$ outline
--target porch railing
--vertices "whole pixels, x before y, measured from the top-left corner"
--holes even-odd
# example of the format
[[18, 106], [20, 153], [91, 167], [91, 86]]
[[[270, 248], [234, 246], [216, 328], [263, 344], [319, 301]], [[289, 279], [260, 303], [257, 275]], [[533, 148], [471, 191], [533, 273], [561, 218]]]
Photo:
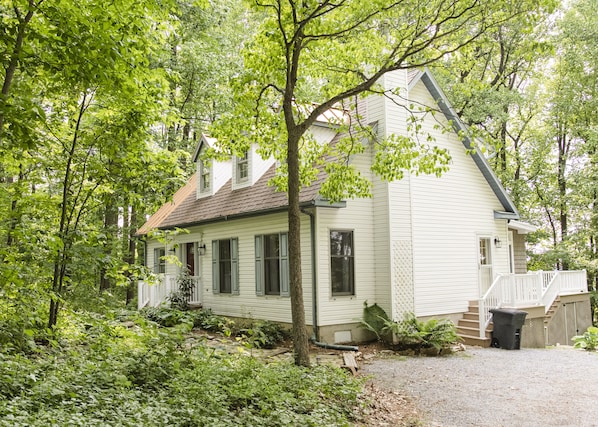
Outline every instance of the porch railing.
[[[164, 274], [159, 278], [158, 282], [154, 284], [150, 284], [144, 281], [138, 281], [138, 308], [140, 309], [146, 306], [154, 307], [159, 305], [166, 301], [169, 295], [173, 292], [177, 290], [176, 275], [168, 274]], [[194, 283], [192, 293], [188, 300], [190, 304], [201, 304], [201, 278], [198, 276], [192, 276]]]
[[554, 301], [558, 296], [566, 294], [587, 292], [587, 278], [585, 269], [577, 271], [544, 271], [530, 272], [526, 274], [499, 274], [483, 297], [479, 301], [480, 331], [480, 338], [485, 337], [485, 331], [489, 324], [492, 316], [491, 309], [503, 307], [517, 307], [539, 305], [543, 305], [546, 313]]

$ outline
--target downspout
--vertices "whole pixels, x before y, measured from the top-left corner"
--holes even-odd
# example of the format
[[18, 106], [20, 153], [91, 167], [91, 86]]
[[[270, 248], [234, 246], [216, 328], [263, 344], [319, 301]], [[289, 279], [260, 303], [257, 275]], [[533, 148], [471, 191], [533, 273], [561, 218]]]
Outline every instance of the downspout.
[[317, 287], [317, 277], [316, 275], [317, 271], [315, 261], [316, 252], [315, 229], [315, 214], [302, 208], [300, 211], [310, 217], [310, 234], [311, 242], [312, 276], [312, 322], [313, 334], [311, 339], [314, 345], [326, 349], [331, 349], [345, 351], [358, 351], [358, 347], [356, 346], [329, 344], [318, 341], [319, 337], [318, 325]]
[[310, 229], [311, 251], [312, 282], [312, 326], [313, 332], [311, 340], [315, 342], [319, 339], [318, 322], [317, 288], [317, 281], [316, 257], [315, 224], [315, 214], [306, 210], [302, 207], [300, 211], [310, 217]]

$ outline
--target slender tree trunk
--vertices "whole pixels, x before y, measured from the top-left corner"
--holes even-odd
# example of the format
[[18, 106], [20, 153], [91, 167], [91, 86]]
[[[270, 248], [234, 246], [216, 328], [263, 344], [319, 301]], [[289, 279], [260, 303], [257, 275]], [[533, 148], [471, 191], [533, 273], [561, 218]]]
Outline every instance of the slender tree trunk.
[[[22, 53], [26, 29], [33, 16], [35, 8], [41, 4], [41, 0], [36, 6], [34, 0], [28, 0], [28, 13], [23, 17], [21, 16], [19, 10], [15, 7], [15, 12], [19, 21], [19, 23], [15, 40], [9, 63], [5, 70], [4, 80], [2, 85], [1, 94], [1, 101], [5, 102], [8, 97], [14, 76], [18, 67], [18, 63]], [[0, 107], [0, 142], [2, 137], [5, 118], [4, 110]]]
[[[507, 168], [507, 149], [506, 145], [507, 139], [507, 122], [506, 120], [501, 123], [500, 136], [499, 160], [499, 169], [503, 177], [506, 176]], [[508, 112], [508, 107], [503, 108]]]
[[54, 269], [52, 281], [52, 294], [50, 300], [50, 305], [48, 321], [48, 327], [52, 329], [57, 323], [64, 283], [67, 262], [70, 249], [70, 237], [68, 228], [69, 224], [68, 215], [69, 195], [71, 186], [72, 174], [72, 166], [79, 139], [79, 132], [83, 116], [86, 109], [87, 94], [85, 92], [81, 101], [77, 120], [70, 149], [67, 155], [67, 160], [62, 185], [62, 194], [61, 209], [58, 236], [62, 243], [62, 248], [58, 250], [54, 263]]
[[289, 235], [289, 265], [292, 320], [293, 324], [294, 352], [295, 364], [299, 366], [310, 366], [308, 336], [305, 320], [305, 313], [303, 297], [301, 262], [301, 254], [300, 207], [299, 198], [301, 185], [299, 175], [299, 150], [298, 145], [300, 136], [289, 131], [288, 140], [288, 194], [289, 204], [288, 213]]
[[[115, 236], [118, 224], [118, 214], [114, 199], [110, 194], [107, 198], [105, 205], [104, 218], [104, 232], [107, 237], [104, 246], [104, 252], [106, 259], [112, 256], [114, 249]], [[111, 279], [107, 275], [107, 269], [104, 265], [100, 271], [100, 291], [104, 291], [110, 289], [113, 284]]]
[[[561, 241], [563, 242], [567, 240], [568, 236], [568, 215], [567, 192], [566, 169], [567, 158], [566, 141], [566, 136], [562, 135], [559, 144], [558, 169], [557, 175], [559, 196], [559, 218], [561, 233]], [[569, 264], [566, 259], [561, 259], [561, 266], [563, 270], [568, 270]]]
[[[128, 236], [128, 249], [125, 253], [125, 257], [124, 261], [130, 265], [135, 265], [135, 255], [137, 251], [136, 245], [136, 241], [134, 235], [136, 229], [137, 223], [137, 211], [134, 203], [131, 208], [130, 218], [127, 236]], [[136, 291], [136, 283], [132, 281], [128, 273], [129, 281], [126, 292], [126, 303], [127, 305], [134, 299]]]
[[15, 240], [14, 236], [17, 226], [20, 221], [22, 215], [18, 210], [18, 204], [22, 197], [22, 188], [24, 177], [22, 162], [19, 165], [19, 175], [17, 181], [14, 181], [13, 177], [7, 177], [6, 181], [9, 185], [13, 184], [15, 189], [15, 193], [12, 198], [10, 211], [8, 221], [8, 226], [6, 243], [8, 247], [12, 246]]

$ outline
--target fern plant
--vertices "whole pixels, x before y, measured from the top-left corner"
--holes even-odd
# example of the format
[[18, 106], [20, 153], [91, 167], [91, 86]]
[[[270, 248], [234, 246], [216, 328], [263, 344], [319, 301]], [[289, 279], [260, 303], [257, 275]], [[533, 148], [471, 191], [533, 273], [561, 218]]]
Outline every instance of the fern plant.
[[433, 348], [440, 350], [459, 340], [454, 323], [448, 319], [432, 319], [425, 321], [418, 320], [413, 313], [406, 313], [405, 320], [398, 322], [388, 322], [386, 328], [394, 335], [395, 339], [398, 343], [408, 347], [425, 348]]
[[378, 340], [390, 346], [402, 348], [410, 348], [419, 351], [425, 348], [433, 348], [439, 351], [460, 340], [457, 334], [456, 326], [448, 319], [432, 319], [425, 321], [421, 321], [417, 319], [414, 313], [406, 313], [404, 321], [392, 321], [386, 314], [383, 309], [376, 305], [368, 306], [366, 301], [364, 304], [364, 317], [359, 325], [375, 334]]

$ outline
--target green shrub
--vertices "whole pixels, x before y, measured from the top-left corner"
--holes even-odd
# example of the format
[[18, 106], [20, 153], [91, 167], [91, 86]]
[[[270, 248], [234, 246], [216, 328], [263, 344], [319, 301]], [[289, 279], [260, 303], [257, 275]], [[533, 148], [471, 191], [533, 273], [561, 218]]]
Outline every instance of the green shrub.
[[364, 318], [359, 325], [364, 328], [374, 333], [379, 341], [381, 341], [390, 346], [402, 349], [414, 349], [418, 351], [427, 348], [432, 348], [440, 350], [459, 340], [454, 323], [447, 319], [431, 319], [427, 321], [419, 321], [413, 313], [407, 313], [404, 321], [394, 321], [390, 320], [382, 308], [376, 305], [368, 306], [366, 301], [364, 309]]
[[447, 319], [431, 319], [427, 321], [419, 321], [413, 313], [407, 313], [404, 321], [394, 322], [388, 321], [383, 330], [393, 334], [398, 345], [408, 348], [414, 348], [420, 350], [423, 348], [433, 348], [440, 350], [458, 341], [459, 339], [454, 323]]
[[575, 348], [580, 348], [584, 349], [588, 351], [595, 351], [598, 347], [598, 327], [590, 326], [583, 335], [574, 336], [572, 339]]
[[393, 339], [385, 332], [385, 327], [390, 320], [385, 311], [375, 303], [369, 307], [366, 300], [364, 302], [364, 312], [363, 319], [360, 323], [361, 327], [373, 333], [379, 341], [388, 343]]
[[142, 309], [140, 313], [146, 318], [162, 326], [169, 327], [173, 327], [179, 325], [183, 325], [190, 329], [194, 327], [203, 329], [213, 333], [222, 333], [227, 336], [233, 335], [235, 323], [232, 319], [213, 314], [211, 310], [205, 309], [188, 311], [180, 310], [176, 308], [160, 306], [161, 307], [150, 307]]
[[236, 323], [231, 319], [226, 317], [213, 314], [211, 310], [207, 309], [208, 310], [200, 310], [201, 313], [197, 313], [197, 318], [196, 325], [205, 330], [215, 333], [222, 333], [225, 335], [230, 336], [233, 332], [234, 327]]
[[189, 309], [189, 304], [188, 302], [193, 292], [194, 286], [195, 288], [195, 283], [187, 268], [184, 268], [181, 273], [177, 276], [176, 281], [177, 287], [177, 291], [172, 292], [168, 297], [168, 299], [172, 308], [180, 310], [185, 311]]
[[249, 340], [249, 344], [253, 347], [258, 348], [273, 348], [280, 343], [289, 338], [289, 332], [279, 324], [269, 321], [258, 320], [253, 323], [250, 328], [240, 331], [246, 334]]

